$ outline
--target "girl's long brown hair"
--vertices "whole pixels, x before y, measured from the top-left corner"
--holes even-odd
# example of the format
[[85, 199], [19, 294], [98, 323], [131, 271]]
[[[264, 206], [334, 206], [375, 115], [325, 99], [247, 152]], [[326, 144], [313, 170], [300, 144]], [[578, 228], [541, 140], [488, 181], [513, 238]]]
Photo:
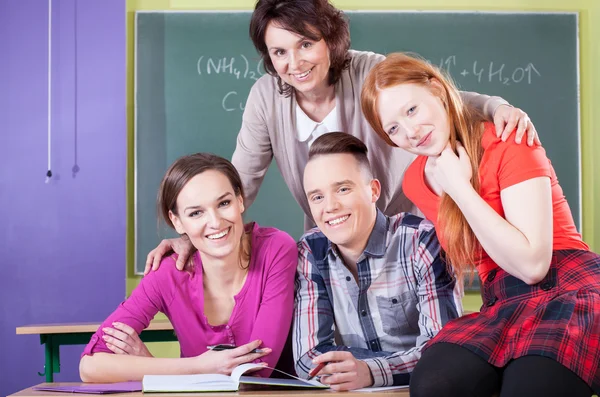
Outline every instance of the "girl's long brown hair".
[[[415, 84], [426, 87], [444, 103], [450, 122], [450, 145], [456, 153], [457, 141], [463, 145], [470, 159], [472, 174], [471, 185], [479, 192], [480, 183], [478, 170], [483, 152], [481, 142], [483, 131], [481, 114], [464, 104], [454, 83], [437, 68], [419, 57], [403, 53], [395, 53], [387, 56], [385, 60], [374, 67], [367, 77], [363, 86], [361, 97], [362, 110], [367, 120], [378, 136], [391, 146], [396, 146], [383, 128], [377, 111], [378, 105], [377, 100], [381, 90], [402, 84]], [[471, 281], [476, 259], [481, 255], [481, 246], [472, 230], [458, 206], [445, 192], [441, 199], [437, 223], [441, 238], [446, 241], [445, 253], [446, 259], [452, 267], [458, 279], [462, 280], [465, 274], [469, 274]], [[441, 84], [442, 89], [432, 85], [434, 78]]]

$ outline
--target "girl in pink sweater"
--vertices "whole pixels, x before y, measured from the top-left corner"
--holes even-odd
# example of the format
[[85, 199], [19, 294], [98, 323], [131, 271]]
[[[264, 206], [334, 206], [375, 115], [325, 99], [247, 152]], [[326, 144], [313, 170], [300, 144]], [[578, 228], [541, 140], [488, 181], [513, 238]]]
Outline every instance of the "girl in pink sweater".
[[[159, 187], [158, 207], [164, 221], [192, 243], [197, 250], [182, 273], [174, 265], [177, 258], [174, 254], [163, 259], [159, 270], [146, 275], [132, 294], [104, 322], [86, 346], [80, 362], [80, 377], [87, 382], [111, 382], [140, 379], [147, 374], [161, 374], [230, 373], [236, 366], [247, 362], [260, 361], [273, 368], [276, 364], [285, 344], [292, 318], [295, 269], [297, 261], [296, 243], [288, 234], [273, 228], [261, 227], [254, 223], [244, 225], [242, 217], [244, 210], [244, 192], [238, 173], [229, 161], [211, 154], [201, 153], [180, 158], [169, 168]], [[137, 335], [146, 328], [157, 312], [163, 312], [171, 322], [180, 344], [181, 358], [153, 358]], [[208, 350], [207, 345], [234, 344], [236, 349], [221, 351]], [[260, 370], [260, 376], [270, 376], [270, 369]]]

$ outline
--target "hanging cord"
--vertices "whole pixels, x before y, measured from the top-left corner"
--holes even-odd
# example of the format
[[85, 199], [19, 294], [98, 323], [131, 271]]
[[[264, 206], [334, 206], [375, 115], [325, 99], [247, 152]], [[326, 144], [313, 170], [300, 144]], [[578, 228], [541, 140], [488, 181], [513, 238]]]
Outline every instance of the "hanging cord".
[[48, 158], [48, 169], [46, 174], [45, 183], [49, 183], [51, 176], [52, 178], [51, 163], [51, 149], [52, 125], [51, 127], [52, 119], [52, 72], [51, 74], [52, 57], [52, 0], [48, 0], [48, 87], [47, 110], [47, 140], [48, 150], [47, 154]]

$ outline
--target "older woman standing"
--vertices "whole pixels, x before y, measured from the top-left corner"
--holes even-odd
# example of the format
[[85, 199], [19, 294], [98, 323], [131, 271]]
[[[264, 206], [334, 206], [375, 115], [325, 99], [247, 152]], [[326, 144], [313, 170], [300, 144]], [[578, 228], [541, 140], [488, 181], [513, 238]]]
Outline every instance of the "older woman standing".
[[[310, 144], [319, 136], [327, 132], [344, 131], [358, 137], [367, 145], [374, 175], [385, 187], [376, 205], [387, 215], [417, 210], [401, 191], [404, 171], [415, 157], [403, 151], [394, 150], [377, 138], [361, 112], [360, 93], [365, 77], [374, 66], [385, 59], [383, 55], [367, 52], [350, 50], [349, 27], [343, 13], [326, 0], [259, 0], [252, 15], [250, 26], [250, 36], [264, 63], [267, 73], [254, 84], [247, 100], [242, 123], [232, 161], [240, 173], [247, 195], [247, 206], [253, 202], [274, 156], [285, 182], [295, 198], [309, 218], [310, 210], [302, 187], [302, 177]], [[504, 140], [517, 127], [516, 141], [520, 141], [523, 134], [527, 130], [529, 144], [533, 144], [535, 129], [524, 112], [510, 106], [502, 98], [462, 92], [463, 99], [483, 112], [488, 119], [493, 119]], [[193, 246], [182, 239], [163, 240], [147, 257], [146, 271], [157, 268], [163, 255], [172, 249], [179, 253], [178, 268], [182, 268]], [[306, 227], [312, 224], [311, 219], [306, 219]]]

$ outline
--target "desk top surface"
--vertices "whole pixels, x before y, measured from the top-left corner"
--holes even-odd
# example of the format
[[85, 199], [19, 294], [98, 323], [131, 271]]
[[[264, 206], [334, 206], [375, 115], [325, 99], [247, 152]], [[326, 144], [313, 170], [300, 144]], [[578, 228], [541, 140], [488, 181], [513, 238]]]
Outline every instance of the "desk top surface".
[[[16, 334], [20, 335], [27, 334], [58, 334], [95, 332], [100, 327], [101, 323], [99, 322], [92, 322], [88, 323], [73, 323], [51, 324], [30, 325], [18, 327], [16, 329]], [[153, 320], [145, 330], [173, 330], [171, 323], [167, 320]]]
[[[252, 391], [232, 392], [210, 393], [144, 393], [140, 392], [118, 393], [105, 395], [111, 397], [188, 397], [194, 396], [203, 397], [226, 397], [237, 396], [260, 397], [270, 397], [286, 395], [308, 397], [316, 397], [331, 396], [334, 391], [327, 390], [254, 390]], [[79, 397], [98, 397], [98, 394], [66, 393], [58, 392], [36, 391], [31, 387], [8, 396], [9, 397], [58, 397], [68, 395]], [[363, 395], [377, 397], [388, 397], [393, 395], [399, 397], [409, 397], [409, 389], [395, 389], [397, 390], [379, 391], [364, 393], [353, 393], [354, 396]], [[80, 385], [83, 383], [74, 383], [64, 382], [62, 383], [44, 383], [37, 385], [71, 386]], [[348, 396], [348, 394], [343, 395]]]

